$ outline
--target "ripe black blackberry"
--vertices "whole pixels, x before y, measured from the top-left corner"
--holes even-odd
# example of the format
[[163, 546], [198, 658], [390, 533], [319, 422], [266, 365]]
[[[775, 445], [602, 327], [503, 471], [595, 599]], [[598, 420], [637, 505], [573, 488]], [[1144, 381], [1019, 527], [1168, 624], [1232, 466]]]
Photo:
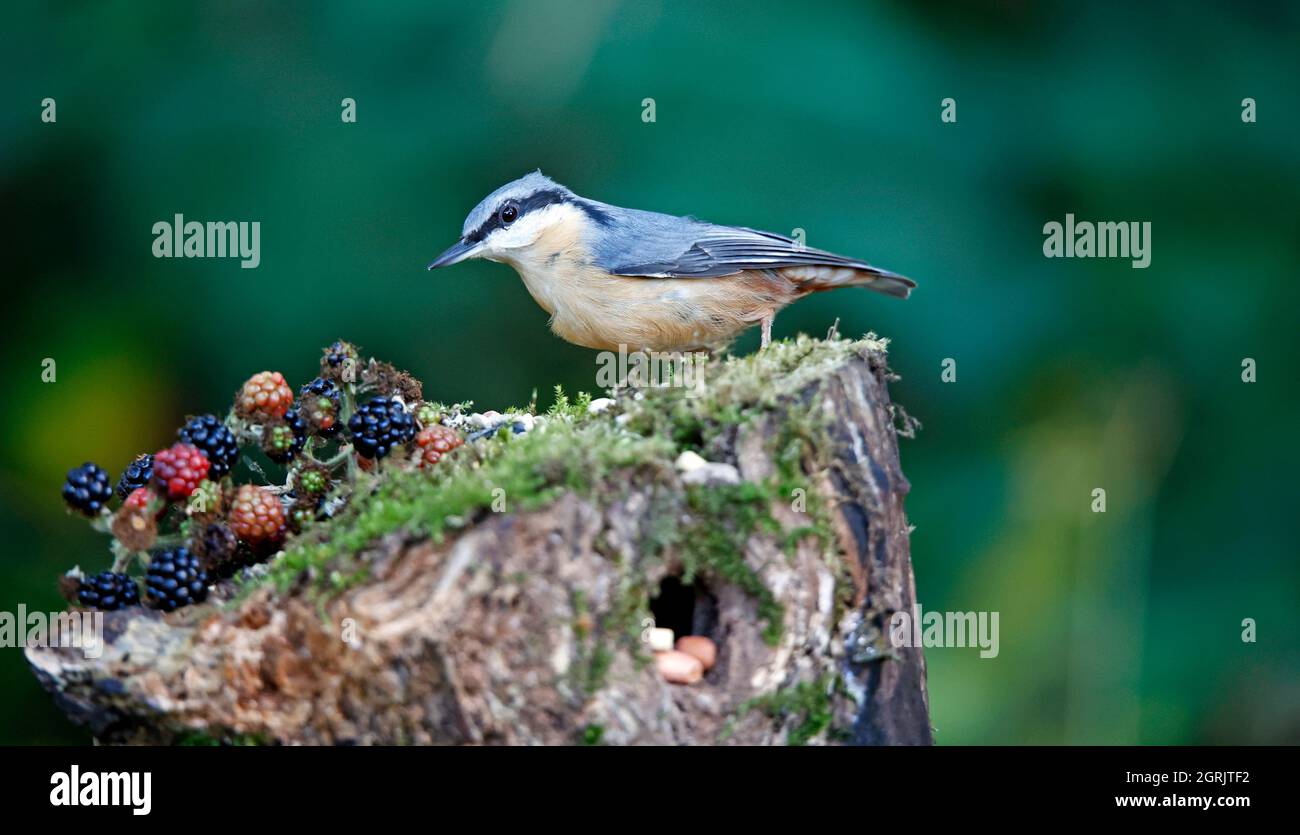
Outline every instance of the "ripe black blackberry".
[[135, 580], [125, 574], [105, 571], [82, 580], [77, 590], [77, 602], [84, 607], [108, 611], [139, 604], [139, 591]]
[[153, 458], [152, 454], [142, 454], [132, 461], [123, 472], [117, 484], [117, 494], [124, 499], [136, 489], [148, 486], [152, 478]]
[[388, 455], [393, 447], [409, 442], [415, 434], [415, 424], [411, 415], [407, 413], [401, 401], [395, 398], [381, 398], [370, 400], [360, 407], [348, 422], [348, 426], [354, 447], [358, 454], [369, 459], [381, 459]]
[[177, 432], [180, 442], [195, 446], [204, 453], [211, 465], [209, 476], [214, 479], [218, 479], [230, 472], [239, 460], [239, 446], [233, 433], [215, 415], [207, 414], [192, 418]]
[[297, 409], [289, 409], [278, 423], [264, 425], [262, 449], [272, 461], [283, 464], [293, 459], [302, 449], [305, 443], [307, 432], [307, 426], [300, 416]]
[[88, 516], [95, 516], [112, 499], [113, 491], [108, 473], [96, 464], [88, 462], [68, 471], [62, 490], [63, 499], [72, 508]]
[[151, 560], [145, 576], [146, 593], [151, 607], [167, 611], [206, 600], [209, 577], [197, 558], [184, 545], [155, 552]]

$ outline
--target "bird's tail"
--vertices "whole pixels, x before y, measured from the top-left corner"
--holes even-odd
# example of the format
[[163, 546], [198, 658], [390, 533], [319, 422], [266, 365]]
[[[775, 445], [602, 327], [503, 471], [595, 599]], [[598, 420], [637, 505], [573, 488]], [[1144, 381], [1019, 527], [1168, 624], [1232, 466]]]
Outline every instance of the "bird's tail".
[[852, 286], [859, 286], [899, 298], [906, 299], [916, 284], [913, 280], [889, 271], [866, 265], [858, 266], [819, 265], [793, 267], [783, 270], [782, 274], [810, 292], [814, 292]]

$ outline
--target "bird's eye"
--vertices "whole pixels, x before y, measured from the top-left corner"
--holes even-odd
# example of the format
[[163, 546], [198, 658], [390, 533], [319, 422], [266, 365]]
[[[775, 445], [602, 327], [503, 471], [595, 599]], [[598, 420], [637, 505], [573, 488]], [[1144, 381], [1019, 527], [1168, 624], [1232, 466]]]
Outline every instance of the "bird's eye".
[[500, 218], [504, 224], [510, 224], [518, 217], [518, 209], [516, 205], [512, 203], [507, 203], [500, 211]]

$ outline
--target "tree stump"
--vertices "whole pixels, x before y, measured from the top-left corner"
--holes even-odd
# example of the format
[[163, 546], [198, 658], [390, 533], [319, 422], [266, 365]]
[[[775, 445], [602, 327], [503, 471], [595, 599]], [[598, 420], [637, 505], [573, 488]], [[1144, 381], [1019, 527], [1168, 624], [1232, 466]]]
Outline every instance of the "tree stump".
[[[800, 340], [775, 344], [757, 356], [709, 363], [703, 392], [667, 388], [622, 391], [614, 408], [599, 414], [553, 414], [525, 435], [490, 439], [502, 448], [478, 462], [473, 441], [463, 449], [465, 477], [506, 485], [505, 472], [528, 475], [535, 495], [519, 495], [518, 483], [464, 499], [462, 513], [433, 514], [455, 498], [455, 476], [443, 487], [412, 486], [409, 507], [382, 489], [353, 501], [366, 526], [340, 518], [307, 538], [316, 551], [288, 550], [238, 583], [223, 582], [206, 604], [166, 614], [138, 607], [105, 614], [105, 651], [93, 660], [72, 649], [28, 648], [29, 664], [63, 711], [104, 743], [251, 742], [274, 744], [930, 744], [923, 651], [888, 644], [889, 617], [914, 608], [915, 598], [894, 408], [889, 400], [885, 345], [878, 340]], [[682, 634], [706, 635], [718, 645], [717, 663], [694, 685], [669, 684], [660, 677], [644, 636], [652, 621]]]

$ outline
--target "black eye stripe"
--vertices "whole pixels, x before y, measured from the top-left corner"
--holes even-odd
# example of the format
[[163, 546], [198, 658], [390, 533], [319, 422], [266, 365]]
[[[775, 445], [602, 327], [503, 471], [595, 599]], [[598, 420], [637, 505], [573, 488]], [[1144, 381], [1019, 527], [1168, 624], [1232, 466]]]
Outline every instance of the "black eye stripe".
[[[540, 210], [548, 206], [561, 203], [570, 203], [576, 205], [597, 222], [604, 223], [609, 218], [606, 214], [565, 192], [549, 189], [535, 192], [520, 200], [506, 201], [517, 206], [517, 213], [513, 223], [531, 212]], [[471, 242], [480, 242], [493, 231], [504, 226], [501, 215], [505, 204], [496, 208], [493, 213], [481, 226], [465, 237]]]

